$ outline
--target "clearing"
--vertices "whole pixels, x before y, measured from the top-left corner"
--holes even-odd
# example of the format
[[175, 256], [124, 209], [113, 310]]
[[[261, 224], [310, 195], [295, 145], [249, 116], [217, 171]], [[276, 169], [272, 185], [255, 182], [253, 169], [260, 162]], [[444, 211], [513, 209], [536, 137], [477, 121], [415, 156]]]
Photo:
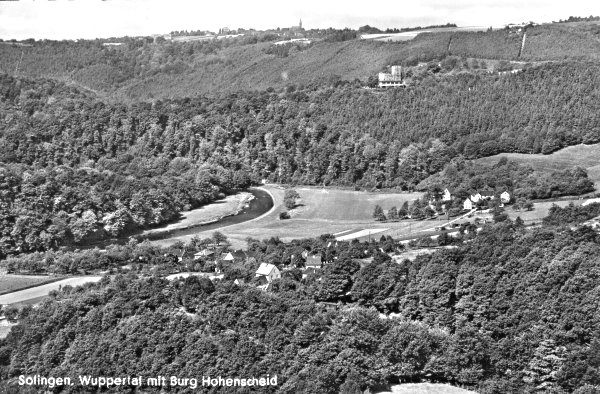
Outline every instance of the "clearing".
[[[405, 200], [410, 202], [421, 197], [421, 193], [366, 192], [302, 186], [295, 189], [301, 197], [298, 207], [289, 212], [293, 218], [285, 220], [279, 220], [279, 213], [285, 210], [283, 203], [284, 188], [276, 185], [266, 185], [262, 188], [270, 193], [274, 202], [274, 207], [267, 214], [249, 221], [217, 229], [228, 237], [234, 248], [246, 247], [246, 237], [261, 238], [278, 237], [285, 241], [304, 238], [311, 238], [324, 234], [343, 233], [347, 234], [356, 233], [367, 229], [365, 234], [359, 234], [365, 238], [369, 237], [368, 232], [386, 232], [392, 229], [406, 233], [432, 226], [433, 222], [375, 222], [372, 216], [375, 205], [380, 205], [386, 211], [393, 206], [400, 208]], [[209, 237], [214, 231], [208, 230], [194, 234], [153, 241], [154, 244], [168, 245], [178, 240], [188, 242], [192, 236]]]
[[523, 164], [528, 164], [535, 170], [545, 172], [549, 172], [567, 169], [577, 166], [583, 167], [587, 170], [589, 178], [595, 183], [596, 190], [600, 188], [600, 144], [585, 145], [581, 144], [564, 148], [549, 155], [535, 154], [509, 153], [504, 153], [474, 160], [476, 163], [489, 165], [497, 163], [501, 157], [505, 157], [510, 160]]
[[14, 292], [0, 296], [0, 305], [28, 303], [33, 300], [38, 300], [48, 295], [49, 291], [56, 290], [64, 286], [70, 286], [74, 287], [90, 282], [98, 282], [103, 276], [82, 276], [80, 277], [76, 277], [65, 279], [48, 284]]

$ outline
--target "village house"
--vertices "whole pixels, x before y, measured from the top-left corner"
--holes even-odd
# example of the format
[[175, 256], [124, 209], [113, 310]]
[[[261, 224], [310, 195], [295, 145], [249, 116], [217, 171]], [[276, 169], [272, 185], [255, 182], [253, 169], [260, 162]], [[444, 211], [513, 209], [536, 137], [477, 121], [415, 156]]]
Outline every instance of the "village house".
[[464, 210], [472, 210], [473, 208], [473, 201], [472, 203], [471, 199], [468, 198], [463, 202], [463, 206]]
[[452, 201], [453, 190], [446, 188], [443, 193], [442, 200], [442, 201], [447, 202]]
[[266, 263], [261, 263], [261, 264], [257, 271], [256, 272], [256, 277], [263, 277], [269, 282], [271, 282], [276, 279], [280, 279], [281, 278], [281, 274], [279, 270], [275, 265]]
[[323, 264], [322, 259], [320, 255], [313, 255], [307, 257], [305, 265], [307, 268], [312, 267], [317, 268], [321, 268]]
[[507, 191], [503, 191], [505, 192], [501, 193], [500, 198], [501, 202], [505, 204], [510, 202], [511, 196], [509, 192]]
[[221, 261], [229, 262], [233, 262], [235, 259], [232, 253], [230, 252], [222, 252], [219, 259]]
[[208, 258], [212, 257], [214, 254], [215, 253], [214, 250], [208, 249], [204, 249], [194, 254], [193, 258], [196, 260], [203, 258], [205, 259]]
[[279, 270], [275, 265], [266, 263], [262, 263], [256, 272], [256, 277], [259, 278], [259, 284], [258, 288], [265, 291], [269, 290], [271, 287], [271, 283], [275, 280], [281, 278], [281, 274]]

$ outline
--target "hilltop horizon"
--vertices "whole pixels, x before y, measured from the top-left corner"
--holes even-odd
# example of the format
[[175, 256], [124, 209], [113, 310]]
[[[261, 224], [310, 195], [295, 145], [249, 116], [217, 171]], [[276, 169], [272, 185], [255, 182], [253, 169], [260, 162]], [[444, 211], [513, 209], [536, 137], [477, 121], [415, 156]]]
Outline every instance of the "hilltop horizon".
[[504, 3], [459, 1], [448, 4], [433, 0], [424, 0], [405, 8], [400, 8], [391, 1], [386, 0], [374, 7], [358, 2], [344, 3], [344, 8], [312, 0], [308, 0], [301, 5], [280, 6], [272, 0], [265, 0], [248, 4], [234, 0], [223, 5], [199, 5], [188, 0], [177, 0], [166, 6], [164, 2], [152, 0], [141, 3], [137, 0], [121, 1], [61, 2], [0, 2], [0, 38], [4, 40], [48, 39], [53, 40], [97, 39], [127, 36], [131, 37], [167, 34], [173, 31], [190, 31], [202, 30], [216, 32], [223, 27], [265, 30], [296, 26], [301, 18], [306, 29], [356, 29], [365, 25], [375, 26], [381, 29], [437, 25], [451, 22], [461, 26], [491, 26], [496, 28], [515, 23], [549, 23], [574, 15], [587, 16], [595, 11], [582, 1], [574, 1], [566, 5], [558, 1], [533, 1], [524, 5], [517, 1], [508, 1]]

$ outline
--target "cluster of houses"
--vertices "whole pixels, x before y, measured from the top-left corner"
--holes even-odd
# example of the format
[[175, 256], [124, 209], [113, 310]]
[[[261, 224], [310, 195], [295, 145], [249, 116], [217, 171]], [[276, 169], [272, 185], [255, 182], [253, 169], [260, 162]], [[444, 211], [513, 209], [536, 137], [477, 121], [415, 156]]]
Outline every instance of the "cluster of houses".
[[[197, 252], [188, 251], [184, 249], [177, 249], [173, 250], [173, 254], [177, 257], [178, 262], [188, 259], [195, 261], [203, 260], [214, 264], [214, 278], [218, 278], [222, 274], [223, 264], [232, 263], [256, 263], [256, 259], [250, 256], [242, 250], [218, 252], [214, 246], [210, 246]], [[258, 281], [258, 288], [265, 291], [270, 291], [273, 281], [281, 278], [281, 271], [277, 266], [267, 263], [261, 263], [255, 274]], [[304, 264], [302, 271], [302, 278], [306, 278], [309, 274], [316, 274], [323, 266], [322, 258], [320, 254], [311, 254], [308, 250], [304, 250], [301, 254]], [[239, 286], [247, 284], [243, 279], [237, 279], [233, 282]], [[291, 262], [295, 259], [292, 254], [290, 263], [284, 270], [293, 268]]]
[[[495, 193], [491, 190], [483, 190], [482, 192], [476, 191], [468, 196], [463, 202], [463, 210], [473, 210], [481, 201], [492, 200], [496, 199]], [[450, 202], [455, 198], [453, 194], [453, 190], [450, 188], [445, 188], [442, 197], [442, 202]], [[510, 202], [511, 196], [509, 192], [505, 190], [499, 196], [500, 202], [500, 206]]]
[[[273, 281], [281, 278], [281, 272], [274, 264], [262, 263], [254, 275], [258, 279], [259, 283], [258, 288], [265, 291], [270, 291]], [[309, 251], [305, 250], [301, 255], [305, 262], [302, 275], [303, 279], [312, 274], [316, 274], [323, 266], [321, 255], [311, 255]], [[292, 254], [292, 260], [294, 257]]]

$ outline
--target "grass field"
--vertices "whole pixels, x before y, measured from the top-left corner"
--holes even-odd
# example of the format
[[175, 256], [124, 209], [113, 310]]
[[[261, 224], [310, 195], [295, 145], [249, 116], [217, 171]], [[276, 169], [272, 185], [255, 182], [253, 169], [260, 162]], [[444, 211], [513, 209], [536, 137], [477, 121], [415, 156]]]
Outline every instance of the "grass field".
[[396, 385], [391, 387], [391, 391], [380, 392], [377, 394], [476, 394], [476, 392], [452, 386], [447, 384], [425, 383], [408, 383]]
[[567, 206], [571, 201], [576, 205], [580, 205], [586, 200], [584, 199], [582, 200], [555, 201], [553, 202], [540, 202], [534, 204], [534, 210], [530, 211], [520, 210], [522, 211], [515, 211], [509, 206], [505, 207], [505, 211], [508, 215], [511, 220], [514, 220], [518, 217], [522, 217], [521, 218], [526, 224], [530, 224], [532, 222], [541, 222], [543, 218], [547, 216], [550, 208], [553, 204], [563, 207]]
[[[247, 237], [262, 239], [277, 237], [286, 242], [294, 239], [313, 238], [323, 234], [334, 234], [341, 239], [346, 240], [354, 238], [365, 240], [388, 235], [399, 239], [409, 239], [438, 234], [432, 230], [436, 227], [447, 226], [448, 220], [443, 218], [422, 221], [408, 220], [396, 222], [375, 222], [371, 215], [376, 204], [382, 206], [386, 212], [392, 206], [400, 207], [404, 201], [411, 201], [420, 197], [419, 193], [374, 193], [345, 190], [309, 187], [296, 188], [301, 197], [300, 206], [292, 211], [291, 219], [279, 220], [279, 213], [285, 210], [283, 203], [284, 188], [274, 185], [268, 185], [263, 188], [273, 196], [274, 206], [267, 214], [249, 221], [219, 228], [219, 231], [226, 235], [234, 248], [245, 248]], [[535, 204], [535, 209], [531, 211], [513, 211], [510, 206], [506, 206], [506, 212], [513, 221], [518, 215], [528, 224], [541, 221], [547, 214], [550, 207], [555, 203], [560, 206], [565, 206], [571, 201], [541, 202]], [[209, 230], [190, 235], [174, 237], [168, 239], [151, 241], [155, 244], [166, 246], [178, 241], [188, 242], [192, 237], [197, 235], [203, 238], [210, 237], [215, 230]], [[475, 220], [476, 215], [455, 221], [459, 223]], [[575, 204], [582, 204], [586, 199], [574, 199]]]
[[[230, 226], [220, 228], [219, 231], [225, 234], [231, 242], [234, 248], [246, 247], [245, 238], [250, 237], [262, 239], [273, 237], [278, 237], [285, 241], [293, 239], [310, 238], [325, 234], [330, 234], [367, 229], [390, 229], [382, 233], [377, 234], [377, 238], [392, 230], [401, 232], [418, 231], [432, 226], [432, 222], [414, 222], [380, 223], [373, 220], [372, 215], [375, 205], [381, 205], [386, 211], [393, 206], [400, 207], [404, 201], [411, 201], [420, 197], [420, 193], [378, 193], [362, 192], [346, 190], [303, 187], [296, 188], [301, 197], [300, 206], [292, 211], [292, 219], [284, 220], [279, 220], [279, 213], [284, 210], [283, 203], [284, 189], [273, 185], [263, 187], [273, 195], [274, 207], [268, 214], [250, 221]], [[193, 236], [184, 236], [154, 241], [155, 244], [167, 245], [179, 240], [186, 242]], [[209, 237], [213, 231], [196, 233], [201, 237]]]
[[19, 275], [0, 275], [0, 295], [15, 291], [29, 287], [39, 285], [54, 280], [49, 276], [41, 276]]
[[600, 186], [600, 144], [585, 145], [581, 144], [562, 149], [549, 155], [535, 154], [505, 153], [478, 159], [474, 162], [488, 165], [497, 163], [501, 157], [505, 157], [510, 160], [523, 164], [529, 164], [534, 170], [548, 172], [570, 168], [577, 166], [585, 168], [588, 172], [588, 176], [595, 184], [598, 190]]

